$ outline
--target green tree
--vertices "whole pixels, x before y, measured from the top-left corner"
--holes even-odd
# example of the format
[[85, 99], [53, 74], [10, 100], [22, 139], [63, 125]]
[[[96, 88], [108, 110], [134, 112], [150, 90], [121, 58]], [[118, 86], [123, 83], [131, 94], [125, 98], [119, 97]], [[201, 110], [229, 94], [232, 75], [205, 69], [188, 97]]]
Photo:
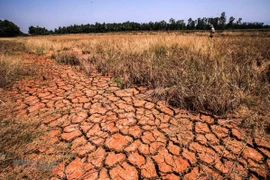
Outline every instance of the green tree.
[[46, 35], [50, 34], [50, 30], [49, 32], [45, 27], [41, 27], [37, 26], [36, 27], [32, 26], [30, 26], [28, 32], [29, 34], [34, 35]]
[[178, 20], [176, 23], [176, 30], [181, 30], [185, 29], [186, 25], [184, 21], [185, 20]]
[[171, 30], [175, 30], [176, 28], [176, 23], [175, 19], [171, 18], [169, 21], [169, 29]]
[[18, 36], [23, 34], [20, 30], [20, 28], [12, 22], [7, 20], [2, 21], [1, 19], [0, 22], [0, 37], [13, 37]]

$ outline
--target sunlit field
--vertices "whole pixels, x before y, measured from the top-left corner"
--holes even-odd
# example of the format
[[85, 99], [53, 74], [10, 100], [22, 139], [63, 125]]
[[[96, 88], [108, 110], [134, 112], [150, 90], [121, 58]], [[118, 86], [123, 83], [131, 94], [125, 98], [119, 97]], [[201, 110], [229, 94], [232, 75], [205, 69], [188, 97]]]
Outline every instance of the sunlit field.
[[[218, 32], [211, 39], [208, 32], [202, 32], [183, 31], [181, 32], [149, 32], [90, 34], [81, 34], [50, 36], [42, 36], [7, 38], [0, 39], [0, 132], [3, 136], [0, 146], [0, 168], [0, 179], [21, 179], [25, 178], [38, 179], [50, 176], [52, 168], [58, 163], [65, 163], [65, 172], [75, 162], [85, 155], [77, 156], [74, 151], [77, 147], [76, 142], [84, 138], [79, 130], [80, 138], [73, 134], [72, 128], [79, 124], [84, 128], [88, 128], [86, 135], [90, 140], [93, 126], [99, 128], [95, 123], [102, 123], [98, 116], [103, 117], [98, 113], [103, 110], [106, 115], [105, 119], [115, 118], [116, 125], [126, 118], [122, 112], [136, 115], [136, 126], [140, 128], [162, 127], [160, 131], [176, 124], [174, 128], [168, 129], [166, 147], [170, 145], [175, 134], [179, 135], [179, 143], [184, 155], [187, 150], [193, 153], [196, 143], [201, 147], [224, 147], [223, 151], [213, 164], [206, 164], [210, 167], [220, 169], [218, 163], [223, 156], [227, 158], [225, 148], [233, 152], [235, 147], [241, 148], [238, 143], [231, 149], [230, 143], [244, 141], [243, 156], [255, 157], [254, 152], [265, 154], [260, 150], [269, 145], [256, 145], [259, 139], [269, 139], [270, 131], [269, 112], [270, 100], [270, 33], [266, 31], [258, 31]], [[31, 158], [31, 154], [38, 161], [46, 162], [38, 172], [25, 168], [28, 164], [16, 167], [17, 159]], [[165, 121], [168, 116], [171, 121], [152, 126], [141, 124], [145, 121], [141, 113], [146, 117], [153, 111], [152, 117], [158, 124], [160, 114], [166, 113], [161, 119]], [[136, 100], [135, 92], [132, 97], [121, 97], [123, 92], [130, 92], [145, 88], [144, 93], [137, 95], [145, 98], [145, 101]], [[232, 163], [228, 171], [220, 173], [233, 179], [239, 174]], [[41, 143], [47, 132], [50, 132], [57, 137], [51, 139], [56, 141], [45, 145]], [[202, 132], [218, 138], [216, 144], [207, 139], [206, 144], [201, 140]], [[83, 123], [74, 120], [78, 109], [86, 112], [84, 118]], [[248, 167], [243, 162], [243, 173], [239, 176], [247, 177], [246, 171], [252, 165], [247, 157]], [[82, 90], [91, 94], [87, 98], [76, 100]], [[259, 167], [257, 177], [266, 177], [266, 169]], [[242, 156], [241, 152], [227, 159], [237, 162]], [[110, 135], [114, 136], [121, 130], [120, 138], [126, 134], [121, 127]], [[130, 112], [116, 107], [117, 100], [119, 107], [126, 103], [126, 107], [130, 107]], [[133, 141], [144, 141], [145, 135], [149, 130], [144, 129], [143, 136]], [[104, 109], [115, 106], [117, 116], [113, 113]], [[224, 137], [215, 127], [228, 131]], [[110, 94], [116, 101], [106, 100], [105, 93], [109, 98]], [[29, 149], [41, 146], [46, 148], [30, 151]], [[260, 163], [266, 166], [267, 156], [263, 155], [265, 160]], [[198, 128], [203, 123], [206, 130], [202, 131]], [[81, 152], [87, 152], [87, 146], [82, 146]], [[105, 140], [99, 149], [106, 146], [110, 151]], [[89, 161], [92, 151], [85, 154]], [[100, 81], [98, 91], [94, 81]], [[208, 157], [203, 154], [198, 153], [198, 158]], [[211, 175], [206, 170], [206, 177], [213, 179]], [[169, 108], [160, 109], [162, 103]], [[67, 134], [72, 139], [63, 140]], [[246, 153], [245, 146], [250, 150], [251, 154]], [[201, 166], [199, 160], [193, 167]], [[92, 117], [95, 125], [89, 125]], [[231, 121], [236, 126], [228, 126]], [[238, 129], [242, 132], [246, 135], [238, 134]], [[15, 161], [15, 169], [10, 170]], [[127, 158], [133, 154], [126, 153]], [[99, 93], [94, 96], [90, 96], [95, 92]], [[96, 103], [93, 98], [99, 98]], [[77, 101], [84, 101], [80, 105]], [[63, 129], [58, 132], [59, 126]], [[68, 79], [63, 82], [61, 78]], [[71, 80], [68, 86], [69, 76]], [[89, 79], [90, 85], [86, 83]], [[157, 168], [159, 162], [157, 157]], [[102, 133], [110, 132], [107, 130]]]
[[[95, 69], [104, 75], [108, 75], [113, 77], [121, 88], [124, 88], [136, 85], [142, 85], [154, 90], [156, 98], [165, 99], [170, 105], [179, 107], [194, 111], [204, 111], [223, 116], [230, 114], [242, 115], [246, 117], [246, 123], [249, 125], [254, 124], [267, 129], [267, 122], [264, 118], [269, 115], [270, 95], [270, 80], [269, 76], [270, 70], [270, 47], [269, 32], [255, 32], [228, 32], [218, 33], [213, 39], [209, 38], [208, 33], [204, 32], [190, 33], [143, 33], [75, 35], [53, 36], [26, 37], [2, 40], [3, 41], [16, 42], [24, 45], [24, 51], [27, 53], [33, 53], [55, 59], [59, 63], [64, 63], [72, 65], [78, 65], [82, 68], [89, 74]], [[4, 72], [8, 76], [12, 77], [7, 69], [11, 67], [17, 71], [15, 67], [9, 59], [8, 55], [1, 55], [1, 73]], [[9, 82], [7, 76], [5, 80], [1, 79], [1, 84]], [[12, 65], [6, 65], [3, 61], [7, 61]]]

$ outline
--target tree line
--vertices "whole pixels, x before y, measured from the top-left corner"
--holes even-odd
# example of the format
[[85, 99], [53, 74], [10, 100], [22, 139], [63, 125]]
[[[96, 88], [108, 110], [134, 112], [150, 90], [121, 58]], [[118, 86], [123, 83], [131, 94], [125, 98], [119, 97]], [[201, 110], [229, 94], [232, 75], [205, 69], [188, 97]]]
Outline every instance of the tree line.
[[65, 27], [60, 27], [50, 31], [43, 27], [32, 27], [34, 26], [29, 27], [29, 34], [34, 35], [60, 34], [86, 33], [97, 33], [112, 32], [135, 31], [155, 31], [178, 30], [208, 30], [211, 24], [218, 30], [237, 29], [256, 29], [269, 28], [269, 25], [265, 25], [261, 22], [242, 22], [242, 18], [237, 19], [232, 16], [227, 19], [225, 12], [222, 12], [220, 17], [208, 18], [204, 17], [195, 19], [189, 18], [187, 23], [183, 20], [176, 20], [172, 18], [167, 22], [164, 20], [158, 22], [140, 23], [127, 21], [122, 23], [100, 23], [96, 22], [95, 24], [90, 24], [72, 25]]
[[[99, 33], [112, 32], [135, 31], [156, 31], [179, 30], [208, 30], [211, 24], [214, 25], [215, 29], [219, 30], [242, 29], [255, 29], [270, 28], [270, 25], [265, 25], [261, 22], [242, 22], [242, 18], [237, 19], [231, 15], [228, 19], [224, 11], [220, 16], [216, 17], [206, 18], [206, 17], [194, 19], [190, 18], [188, 19], [187, 23], [183, 20], [176, 20], [172, 18], [167, 22], [164, 20], [156, 22], [143, 23], [131, 22], [129, 21], [121, 23], [104, 23], [86, 24], [65, 26], [57, 28], [53, 30], [49, 30], [44, 27], [35, 26], [30, 26], [28, 33], [31, 35], [39, 35], [62, 34], [89, 33]], [[9, 37], [21, 35], [23, 34], [18, 26], [11, 22], [6, 20], [2, 21], [0, 19], [0, 37]]]

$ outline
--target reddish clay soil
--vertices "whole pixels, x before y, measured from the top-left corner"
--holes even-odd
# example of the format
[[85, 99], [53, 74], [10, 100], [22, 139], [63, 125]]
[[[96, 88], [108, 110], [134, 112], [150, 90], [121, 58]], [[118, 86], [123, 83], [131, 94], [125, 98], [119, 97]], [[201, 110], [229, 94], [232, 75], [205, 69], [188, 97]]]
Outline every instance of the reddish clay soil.
[[265, 179], [269, 178], [270, 160], [270, 141], [259, 139], [252, 139], [246, 140], [246, 134], [234, 125], [237, 120], [231, 119], [221, 119], [205, 114], [192, 114], [186, 111], [170, 107], [164, 101], [155, 101], [150, 97], [151, 92], [142, 87], [123, 89], [119, 89], [110, 77], [106, 77], [96, 73], [88, 76], [67, 65], [60, 65], [40, 57], [29, 55], [25, 57], [36, 63], [44, 66], [44, 77], [36, 80], [24, 80], [15, 84], [10, 92], [15, 97], [17, 105], [13, 112], [13, 116], [27, 116], [41, 122], [39, 128], [47, 131], [40, 139], [46, 144], [41, 147], [35, 147], [33, 154], [57, 154], [57, 148], [45, 148], [49, 144], [53, 145], [66, 144], [68, 149], [74, 156], [54, 166], [51, 175], [51, 179], [152, 179]]

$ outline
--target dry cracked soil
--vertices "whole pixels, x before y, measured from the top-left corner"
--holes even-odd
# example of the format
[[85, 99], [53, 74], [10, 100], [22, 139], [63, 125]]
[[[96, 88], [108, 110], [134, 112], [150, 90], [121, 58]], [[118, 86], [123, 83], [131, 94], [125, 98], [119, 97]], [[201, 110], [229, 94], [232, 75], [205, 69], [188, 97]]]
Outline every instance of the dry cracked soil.
[[29, 117], [40, 122], [39, 128], [45, 131], [40, 140], [44, 145], [33, 147], [31, 155], [42, 154], [54, 156], [59, 153], [57, 146], [64, 145], [73, 155], [65, 160], [56, 164], [52, 167], [49, 179], [122, 179], [126, 180], [147, 179], [263, 179], [269, 178], [270, 160], [270, 145], [269, 140], [257, 139], [246, 139], [245, 133], [236, 126], [237, 119], [223, 119], [203, 113], [192, 114], [187, 111], [168, 106], [164, 101], [155, 100], [150, 96], [152, 91], [142, 87], [119, 89], [110, 77], [103, 76], [95, 72], [88, 76], [70, 66], [58, 64], [49, 59], [39, 56], [28, 55], [24, 57], [33, 63], [43, 66], [46, 73], [43, 78], [32, 80], [23, 80], [16, 83], [8, 93], [15, 97], [16, 105], [11, 115], [19, 117]]

